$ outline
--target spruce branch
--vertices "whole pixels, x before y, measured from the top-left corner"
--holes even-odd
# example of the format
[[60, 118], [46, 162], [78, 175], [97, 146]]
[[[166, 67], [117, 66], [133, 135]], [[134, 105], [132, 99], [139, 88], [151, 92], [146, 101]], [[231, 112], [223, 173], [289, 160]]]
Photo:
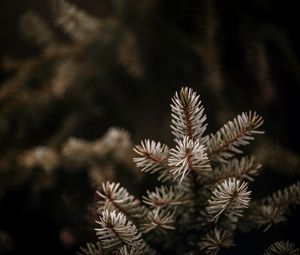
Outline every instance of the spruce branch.
[[93, 243], [89, 242], [87, 244], [86, 242], [86, 247], [80, 247], [81, 252], [77, 252], [78, 255], [103, 255], [104, 253], [101, 246], [100, 242]]
[[207, 150], [208, 156], [212, 159], [216, 161], [226, 162], [226, 161], [237, 153], [243, 153], [238, 147], [243, 146], [249, 144], [250, 141], [254, 139], [253, 136], [255, 134], [261, 134], [265, 132], [256, 130], [263, 124], [263, 118], [255, 112], [249, 111], [248, 113], [244, 112], [235, 118], [231, 121], [227, 122], [216, 134], [211, 134], [207, 143]]
[[141, 254], [140, 251], [135, 249], [136, 248], [126, 246], [125, 244], [124, 246], [123, 246], [113, 253], [115, 255], [136, 255]]
[[201, 144], [207, 140], [207, 136], [203, 137], [207, 124], [205, 124], [206, 119], [206, 115], [204, 113], [204, 108], [202, 105], [198, 95], [191, 88], [185, 87], [178, 93], [176, 92], [175, 96], [172, 99], [171, 109], [172, 111], [172, 122], [171, 126], [172, 132], [177, 139], [183, 139], [186, 135], [191, 139], [198, 139]]
[[259, 228], [263, 228], [265, 232], [274, 224], [282, 222], [286, 220], [285, 216], [290, 207], [295, 205], [300, 204], [300, 182], [296, 182], [282, 190], [279, 190], [275, 192], [270, 196], [257, 201], [253, 202], [248, 210], [246, 218], [250, 220], [255, 227]]
[[122, 246], [122, 245], [126, 245], [130, 247], [134, 247], [139, 250], [144, 246], [144, 242], [141, 238], [141, 234], [138, 231], [135, 225], [129, 220], [126, 217], [123, 213], [118, 212], [114, 211], [104, 210], [100, 216], [98, 221], [95, 222], [101, 226], [95, 229], [97, 235], [103, 249], [108, 250], [113, 250]]
[[170, 171], [174, 176], [174, 180], [179, 180], [181, 183], [185, 176], [189, 174], [189, 172], [193, 171], [200, 175], [207, 175], [211, 171], [211, 167], [209, 159], [206, 153], [206, 149], [204, 145], [202, 145], [198, 139], [196, 140], [191, 139], [189, 136], [184, 136], [182, 140], [176, 140], [176, 148], [172, 148], [170, 151], [170, 155], [169, 160]]
[[154, 209], [149, 211], [147, 216], [146, 218], [146, 222], [142, 224], [142, 231], [143, 233], [147, 233], [154, 230], [164, 233], [168, 230], [174, 230], [175, 228], [175, 211], [169, 211], [164, 209], [158, 208], [154, 208]]
[[232, 222], [236, 222], [242, 215], [244, 209], [248, 207], [250, 200], [250, 195], [251, 191], [248, 191], [248, 186], [246, 182], [242, 182], [234, 178], [230, 178], [219, 184], [218, 184], [216, 188], [212, 191], [212, 197], [208, 201], [209, 205], [207, 207], [207, 211], [212, 221], [217, 221], [222, 214], [224, 213]]
[[152, 207], [158, 207], [163, 208], [168, 207], [166, 208], [171, 208], [175, 206], [177, 207], [182, 205], [186, 205], [190, 203], [189, 196], [185, 191], [177, 187], [178, 188], [170, 186], [172, 187], [160, 186], [162, 187], [157, 187], [156, 186], [155, 191], [149, 192], [151, 191], [147, 191], [147, 196], [143, 196], [143, 202], [148, 205]]
[[150, 172], [151, 174], [158, 173], [159, 173], [159, 180], [166, 180], [168, 173], [168, 157], [169, 151], [168, 146], [164, 145], [159, 142], [152, 141], [147, 139], [143, 141], [142, 140], [141, 145], [134, 146], [134, 151], [141, 157], [136, 157], [133, 159], [136, 164], [137, 167], [141, 169], [142, 172]]
[[282, 208], [272, 205], [261, 205], [254, 210], [252, 211], [251, 209], [251, 213], [249, 217], [250, 223], [249, 221], [248, 225], [250, 224], [256, 226], [256, 228], [262, 228], [264, 232], [266, 231], [273, 225], [286, 221], [286, 219], [285, 215], [286, 211]]
[[299, 248], [296, 248], [294, 243], [293, 243], [289, 241], [277, 241], [279, 242], [274, 242], [271, 246], [267, 248], [263, 254], [264, 255], [299, 255]]
[[202, 238], [201, 239], [199, 243], [200, 250], [205, 254], [212, 255], [216, 255], [222, 247], [223, 248], [228, 248], [234, 246], [233, 240], [233, 236], [228, 232], [215, 228], [207, 234]]
[[300, 181], [297, 182], [288, 186], [282, 190], [279, 190], [275, 192], [270, 196], [262, 199], [260, 203], [265, 204], [269, 204], [274, 205], [278, 207], [281, 207], [286, 208], [290, 206], [300, 204]]
[[[175, 147], [169, 149], [166, 145], [146, 139], [133, 148], [137, 155], [133, 160], [141, 171], [159, 175], [157, 179], [168, 183], [146, 192], [141, 202], [132, 195], [118, 183], [110, 182], [102, 184], [102, 191], [96, 191], [101, 198], [99, 211], [100, 219], [97, 223], [101, 226], [96, 231], [102, 247], [106, 254], [126, 255], [145, 254], [152, 251], [142, 239], [142, 235], [155, 247], [169, 251], [174, 251], [172, 247], [179, 239], [185, 242], [175, 251], [181, 254], [189, 251], [193, 254], [217, 254], [221, 248], [233, 246], [233, 236], [237, 227], [247, 227], [247, 223], [268, 228], [273, 224], [286, 220], [286, 211], [293, 205], [300, 204], [300, 182], [292, 185], [281, 191], [275, 192], [272, 196], [250, 203], [250, 192], [246, 181], [253, 181], [254, 176], [258, 175], [261, 165], [252, 157], [245, 156], [238, 159], [232, 157], [242, 152], [239, 147], [247, 144], [254, 139], [252, 135], [264, 132], [256, 130], [263, 124], [262, 118], [254, 112], [243, 113], [233, 120], [224, 125], [215, 135], [211, 135], [207, 141], [203, 134], [206, 127], [205, 118], [199, 97], [191, 89], [183, 88], [172, 100], [172, 131], [176, 137], [175, 142]], [[162, 242], [161, 235], [171, 231]], [[211, 160], [218, 161], [217, 165], [211, 165]], [[245, 216], [240, 222], [245, 210]]]
[[[124, 245], [115, 251], [114, 250], [113, 255], [141, 255], [139, 254], [148, 255], [157, 255], [158, 253], [152, 249], [145, 243], [146, 244], [139, 249], [134, 248], [136, 247], [129, 247], [125, 245]], [[142, 254], [141, 252], [142, 250]]]
[[261, 168], [261, 164], [256, 161], [255, 157], [251, 157], [245, 156], [238, 160], [236, 158], [229, 161], [224, 164], [222, 164], [218, 167], [215, 168], [213, 172], [213, 180], [217, 182], [223, 181], [223, 180], [228, 178], [233, 177], [237, 178], [241, 180], [254, 181], [253, 177], [258, 175], [259, 173], [259, 169]]
[[98, 202], [100, 205], [99, 211], [107, 209], [111, 211], [115, 210], [122, 213], [128, 217], [133, 218], [140, 221], [144, 217], [146, 208], [142, 205], [138, 199], [131, 195], [129, 193], [125, 188], [121, 187], [120, 183], [107, 182], [102, 184], [102, 192], [98, 191], [96, 193], [103, 199]]

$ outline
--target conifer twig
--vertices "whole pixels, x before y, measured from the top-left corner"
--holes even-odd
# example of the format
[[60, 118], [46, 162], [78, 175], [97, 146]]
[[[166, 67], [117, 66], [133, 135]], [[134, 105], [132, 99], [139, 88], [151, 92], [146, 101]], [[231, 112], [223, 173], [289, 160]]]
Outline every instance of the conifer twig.
[[248, 207], [250, 200], [250, 195], [251, 191], [248, 191], [247, 183], [240, 181], [234, 178], [230, 178], [219, 184], [218, 184], [216, 188], [212, 191], [213, 195], [208, 201], [209, 205], [207, 207], [207, 211], [210, 216], [212, 220], [217, 221], [222, 214], [224, 213], [229, 217], [231, 221], [236, 222], [242, 215], [243, 210]]
[[170, 153], [169, 162], [169, 166], [172, 167], [170, 171], [174, 176], [174, 180], [179, 180], [181, 183], [183, 179], [189, 172], [194, 171], [198, 174], [203, 175], [207, 175], [211, 170], [209, 159], [207, 156], [205, 146], [201, 144], [199, 140], [194, 140], [184, 135], [183, 140], [176, 140], [177, 143], [176, 148], [171, 149]]
[[299, 249], [297, 248], [295, 248], [295, 244], [289, 241], [277, 241], [279, 242], [275, 242], [269, 247], [267, 249], [263, 254], [264, 255], [299, 255]]
[[124, 214], [113, 211], [104, 210], [100, 216], [98, 221], [95, 222], [100, 226], [95, 229], [99, 240], [103, 249], [109, 250], [113, 250], [123, 245], [127, 245], [131, 247], [132, 246], [138, 248], [145, 244], [141, 238], [141, 234], [138, 231], [135, 225], [129, 220], [127, 220]]
[[186, 136], [194, 140], [198, 139], [200, 143], [204, 143], [207, 139], [207, 137], [203, 137], [207, 124], [205, 124], [206, 116], [204, 113], [204, 109], [198, 96], [191, 88], [185, 87], [180, 90], [179, 94], [176, 92], [175, 96], [172, 99], [171, 110], [172, 108], [172, 121], [171, 128], [173, 133], [177, 139], [182, 139]]
[[242, 151], [237, 147], [249, 144], [250, 141], [254, 139], [252, 135], [257, 134], [261, 134], [265, 132], [256, 130], [263, 124], [263, 118], [255, 112], [249, 111], [248, 113], [244, 112], [232, 120], [228, 122], [215, 134], [210, 135], [209, 139], [207, 142], [208, 156], [215, 160], [219, 161], [224, 162], [230, 158], [236, 153], [242, 153]]

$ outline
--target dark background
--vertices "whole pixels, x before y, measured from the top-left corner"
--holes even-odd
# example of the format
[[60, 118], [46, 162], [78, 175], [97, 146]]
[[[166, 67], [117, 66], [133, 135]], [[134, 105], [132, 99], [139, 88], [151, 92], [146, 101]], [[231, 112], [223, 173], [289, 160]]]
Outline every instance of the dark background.
[[[171, 144], [172, 140], [169, 127], [170, 119], [170, 99], [180, 87], [187, 85], [199, 92], [207, 113], [209, 126], [207, 131], [214, 132], [223, 123], [243, 111], [255, 110], [265, 118], [264, 129], [268, 139], [274, 146], [274, 151], [280, 148], [299, 161], [300, 137], [298, 117], [299, 105], [300, 80], [299, 43], [300, 17], [294, 1], [147, 1], [133, 1], [127, 0], [121, 15], [122, 24], [121, 28], [131, 30], [136, 37], [143, 70], [143, 77], [137, 77], [116, 64], [113, 59], [113, 51], [108, 50], [106, 54], [98, 53], [101, 57], [94, 62], [106, 67], [104, 73], [85, 82], [84, 90], [76, 93], [76, 88], [64, 99], [50, 103], [45, 111], [32, 115], [26, 104], [20, 104], [11, 112], [7, 110], [15, 99], [8, 98], [1, 102], [1, 131], [0, 136], [1, 169], [21, 151], [42, 144], [47, 144], [58, 131], [61, 124], [69, 115], [75, 112], [85, 116], [62, 140], [69, 136], [81, 137], [87, 139], [94, 139], [100, 136], [111, 126], [119, 126], [129, 131], [135, 144], [141, 139], [150, 138]], [[64, 172], [57, 177], [57, 182], [51, 190], [46, 190], [33, 199], [30, 187], [35, 179], [29, 179], [20, 186], [7, 189], [0, 202], [0, 228], [11, 235], [16, 247], [10, 254], [32, 253], [56, 254], [71, 254], [86, 240], [83, 234], [93, 229], [89, 226], [79, 226], [83, 210], [79, 207], [86, 202], [85, 193], [90, 197], [94, 194], [92, 189], [85, 186], [85, 173], [70, 174]], [[28, 10], [33, 10], [52, 23], [51, 5], [44, 1], [0, 1], [0, 56], [4, 58], [10, 56], [19, 59], [25, 59], [39, 54], [39, 50], [29, 41], [24, 40], [19, 31], [19, 17]], [[294, 210], [287, 223], [274, 227], [266, 233], [257, 232], [247, 235], [241, 234], [236, 238], [237, 247], [231, 250], [233, 254], [259, 254], [274, 241], [291, 240], [300, 245], [298, 230], [300, 225], [299, 208]], [[281, 154], [272, 161], [277, 162], [281, 169], [274, 171], [267, 163], [262, 174], [253, 186], [253, 197], [262, 197], [299, 179], [299, 163], [284, 166], [288, 162]], [[119, 16], [114, 5], [119, 1], [88, 1], [73, 1], [90, 14], [104, 18]], [[68, 246], [61, 241], [65, 229], [84, 233], [76, 235], [75, 242]], [[64, 191], [72, 195], [74, 200], [79, 200], [77, 208], [67, 209], [62, 197]], [[11, 72], [1, 71], [0, 81], [4, 82], [14, 76]], [[263, 50], [263, 57], [255, 52], [257, 43]], [[258, 137], [258, 142], [263, 148], [265, 139]], [[34, 108], [34, 101], [39, 99], [33, 97], [29, 109]], [[10, 175], [5, 175], [5, 181], [10, 183]]]

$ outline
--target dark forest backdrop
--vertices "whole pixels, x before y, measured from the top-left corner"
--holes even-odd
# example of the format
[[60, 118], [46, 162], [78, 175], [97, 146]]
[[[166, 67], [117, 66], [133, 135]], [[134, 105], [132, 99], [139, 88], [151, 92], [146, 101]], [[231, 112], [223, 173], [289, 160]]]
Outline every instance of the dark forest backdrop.
[[[95, 191], [101, 180], [113, 178], [132, 181], [143, 190], [151, 184], [133, 169], [131, 147], [142, 139], [150, 137], [168, 143], [172, 142], [170, 132], [170, 98], [180, 87], [187, 85], [199, 92], [208, 116], [209, 131], [216, 131], [221, 124], [243, 111], [254, 110], [264, 117], [266, 136], [257, 138], [257, 145], [251, 148], [252, 152], [264, 165], [262, 174], [252, 186], [253, 197], [262, 197], [300, 178], [300, 136], [298, 119], [300, 83], [300, 17], [294, 1], [217, 1], [203, 0], [199, 1], [115, 0], [100, 0], [72, 1], [80, 10], [74, 10], [63, 1], [0, 1], [0, 54], [1, 58], [0, 89], [0, 252], [7, 250], [9, 254], [36, 253], [51, 254], [72, 254], [86, 241], [94, 237], [92, 207]], [[238, 247], [231, 250], [237, 254], [259, 254], [275, 240], [291, 240], [299, 246], [299, 208], [293, 211], [287, 223], [272, 228], [266, 233], [241, 234], [237, 239]], [[100, 144], [93, 153], [101, 151], [101, 159], [82, 159], [75, 153], [87, 152], [94, 140]], [[109, 136], [126, 141], [121, 159], [114, 154], [114, 150], [120, 149], [119, 145], [110, 145]], [[93, 182], [89, 181], [97, 170], [108, 173]], [[106, 133], [110, 127], [122, 127], [128, 134], [117, 129], [116, 133]], [[76, 15], [82, 10], [95, 18]], [[102, 151], [107, 144], [111, 146], [108, 153]], [[42, 152], [45, 158], [38, 156]]]

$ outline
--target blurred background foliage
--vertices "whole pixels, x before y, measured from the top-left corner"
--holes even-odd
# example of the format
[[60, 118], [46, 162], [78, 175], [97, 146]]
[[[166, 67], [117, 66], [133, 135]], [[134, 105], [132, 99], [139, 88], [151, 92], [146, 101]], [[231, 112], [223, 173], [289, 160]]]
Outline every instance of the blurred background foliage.
[[[300, 83], [299, 43], [300, 17], [293, 1], [233, 1], [189, 0], [185, 1], [131, 0], [43, 1], [32, 0], [22, 1], [0, 1], [0, 51], [1, 59], [0, 82], [0, 253], [17, 254], [23, 253], [72, 254], [84, 241], [93, 239], [93, 208], [95, 189], [106, 179], [121, 179], [128, 189], [140, 194], [152, 183], [137, 172], [132, 163], [132, 146], [145, 137], [171, 144], [172, 140], [170, 133], [170, 98], [181, 86], [188, 85], [200, 93], [208, 118], [208, 130], [213, 133], [224, 123], [243, 111], [254, 110], [264, 117], [266, 136], [258, 140], [252, 149], [253, 153], [264, 165], [263, 173], [253, 186], [253, 197], [262, 197], [300, 177], [300, 136], [298, 119]], [[275, 240], [288, 239], [299, 244], [298, 230], [300, 222], [296, 215], [300, 212], [297, 208], [286, 225], [270, 230], [266, 236], [256, 233], [246, 237], [242, 235], [237, 239], [238, 247], [233, 252], [246, 254], [259, 253]], [[108, 129], [116, 126], [123, 129]]]

